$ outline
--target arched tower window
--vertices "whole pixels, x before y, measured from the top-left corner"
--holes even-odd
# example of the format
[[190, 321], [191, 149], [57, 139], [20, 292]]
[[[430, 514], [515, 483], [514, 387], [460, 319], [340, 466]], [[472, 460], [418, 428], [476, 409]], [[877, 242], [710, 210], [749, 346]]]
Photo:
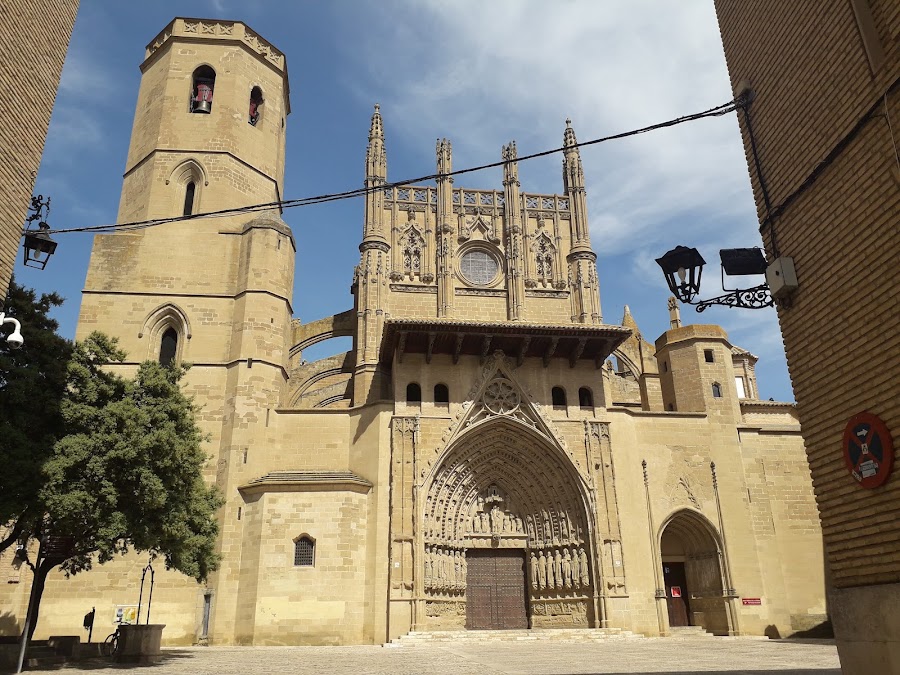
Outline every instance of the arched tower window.
[[315, 558], [315, 542], [309, 537], [304, 535], [295, 540], [294, 557], [294, 566], [314, 566]]
[[421, 386], [415, 382], [411, 382], [407, 385], [406, 392], [406, 397], [407, 403], [420, 403], [422, 399]]
[[186, 216], [192, 215], [194, 207], [196, 188], [196, 184], [193, 180], [187, 183], [185, 190], [185, 195], [183, 209], [183, 215]]
[[213, 94], [215, 84], [216, 72], [210, 67], [205, 65], [197, 68], [194, 72], [192, 78], [192, 89], [190, 103], [190, 113], [202, 113], [209, 114], [212, 108]]
[[712, 383], [712, 396], [715, 398], [722, 398], [722, 392], [721, 385], [717, 383]]
[[591, 389], [586, 387], [581, 387], [579, 390], [579, 403], [580, 407], [585, 408], [593, 408], [594, 403], [593, 400], [593, 395]]
[[447, 385], [441, 383], [435, 385], [434, 390], [434, 403], [439, 404], [449, 404], [449, 391]]
[[551, 395], [552, 399], [552, 404], [554, 408], [565, 408], [567, 405], [567, 400], [565, 390], [561, 387], [552, 387]]
[[262, 90], [259, 86], [254, 86], [251, 91], [250, 96], [248, 121], [251, 126], [256, 126], [261, 118], [262, 108], [264, 102]]
[[162, 336], [160, 344], [159, 363], [164, 366], [170, 366], [175, 360], [177, 352], [178, 340], [178, 333], [174, 328], [170, 327], [165, 330]]

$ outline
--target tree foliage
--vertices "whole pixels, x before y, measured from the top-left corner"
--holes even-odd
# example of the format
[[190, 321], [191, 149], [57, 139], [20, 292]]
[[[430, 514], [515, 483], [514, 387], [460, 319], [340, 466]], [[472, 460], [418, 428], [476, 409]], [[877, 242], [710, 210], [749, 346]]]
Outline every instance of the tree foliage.
[[68, 574], [91, 568], [95, 556], [99, 564], [131, 549], [154, 552], [165, 558], [166, 565], [202, 581], [217, 565], [214, 547], [218, 529], [213, 515], [221, 503], [215, 488], [205, 484], [201, 473], [208, 458], [201, 448], [203, 437], [195, 422], [193, 402], [181, 392], [179, 383], [187, 369], [182, 366], [163, 366], [152, 361], [141, 364], [134, 379], [127, 380], [103, 368], [106, 364], [125, 359], [114, 339], [95, 332], [76, 346], [68, 367], [68, 389], [61, 406], [66, 433], [57, 443], [44, 468], [45, 482], [39, 496], [46, 513], [45, 530], [74, 538], [74, 551], [61, 565]]
[[0, 336], [0, 478], [0, 552], [16, 542], [23, 532], [29, 532], [42, 514], [36, 503], [43, 480], [41, 469], [63, 431], [61, 403], [66, 387], [66, 366], [72, 350], [71, 342], [57, 335], [58, 323], [48, 315], [52, 309], [61, 305], [64, 300], [57, 294], [44, 294], [38, 298], [33, 290], [21, 287], [12, 280], [3, 310], [6, 314], [19, 320], [25, 343], [20, 350], [12, 350], [5, 339], [6, 332]]
[[204, 438], [194, 419], [196, 408], [179, 386], [187, 367], [149, 362], [141, 363], [132, 379], [123, 378], [111, 366], [126, 359], [115, 339], [98, 332], [73, 345], [55, 334], [58, 325], [47, 314], [63, 301], [55, 293], [37, 298], [33, 292], [13, 284], [5, 310], [21, 321], [25, 347], [15, 352], [0, 342], [0, 523], [0, 549], [23, 539], [42, 540], [41, 554], [36, 561], [25, 560], [34, 572], [34, 594], [29, 633], [34, 631], [46, 576], [56, 565], [72, 575], [134, 549], [164, 559], [165, 565], [201, 581], [218, 566], [216, 510], [223, 504], [216, 488], [203, 482], [203, 468], [208, 459], [202, 448]]

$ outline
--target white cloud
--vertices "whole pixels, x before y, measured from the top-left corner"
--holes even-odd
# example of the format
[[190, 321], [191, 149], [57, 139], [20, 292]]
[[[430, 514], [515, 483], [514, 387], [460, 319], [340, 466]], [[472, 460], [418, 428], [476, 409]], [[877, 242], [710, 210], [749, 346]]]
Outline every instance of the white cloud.
[[[565, 117], [570, 116], [581, 141], [669, 119], [728, 101], [731, 94], [712, 3], [695, 0], [675, 4], [642, 0], [628, 3], [558, 2], [499, 0], [484, 4], [475, 0], [414, 2], [396, 0], [376, 15], [367, 16], [366, 81], [358, 86], [362, 95], [382, 103], [391, 144], [398, 142], [396, 130], [403, 130], [401, 142], [418, 143], [444, 133], [453, 139], [455, 168], [499, 159], [500, 144], [516, 137], [520, 155], [561, 145]], [[631, 252], [650, 241], [662, 240], [674, 219], [682, 219], [680, 234], [686, 242], [714, 236], [721, 239], [723, 224], [731, 224], [732, 239], [755, 242], [753, 204], [747, 188], [747, 175], [734, 114], [583, 149], [582, 153], [589, 190], [589, 205], [596, 248], [601, 255]], [[522, 167], [524, 189], [560, 191], [558, 159]]]

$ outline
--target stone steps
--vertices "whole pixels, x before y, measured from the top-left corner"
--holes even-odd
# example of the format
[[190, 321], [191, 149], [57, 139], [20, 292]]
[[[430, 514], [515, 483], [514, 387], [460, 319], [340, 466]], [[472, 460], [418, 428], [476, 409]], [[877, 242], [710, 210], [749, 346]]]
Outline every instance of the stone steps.
[[709, 632], [701, 626], [681, 626], [679, 627], [670, 627], [670, 637], [712, 637], [713, 633]]
[[616, 628], [601, 628], [599, 629], [531, 629], [509, 630], [461, 630], [413, 631], [384, 645], [386, 647], [395, 647], [421, 644], [460, 643], [465, 644], [533, 641], [564, 642], [597, 642], [613, 640], [643, 639], [643, 636], [630, 631]]

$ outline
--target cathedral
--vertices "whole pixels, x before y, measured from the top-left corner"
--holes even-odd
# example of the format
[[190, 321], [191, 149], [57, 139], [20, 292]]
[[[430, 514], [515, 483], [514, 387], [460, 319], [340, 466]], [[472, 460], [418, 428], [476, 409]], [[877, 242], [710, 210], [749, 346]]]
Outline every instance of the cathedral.
[[[199, 407], [198, 422], [209, 438], [207, 475], [227, 500], [219, 514], [221, 567], [203, 586], [174, 572], [157, 571], [151, 622], [165, 624], [165, 644], [380, 644], [414, 631], [526, 629], [628, 630], [647, 635], [670, 635], [689, 625], [717, 635], [791, 635], [826, 620], [821, 532], [794, 404], [758, 400], [754, 354], [736, 347], [716, 325], [683, 325], [673, 299], [669, 308], [671, 328], [651, 343], [644, 338], [627, 307], [620, 320], [604, 323], [576, 132], [566, 121], [560, 194], [529, 193], [519, 182], [515, 142], [502, 147], [503, 185], [468, 189], [453, 182], [451, 142], [438, 140], [434, 184], [400, 185], [388, 180], [385, 120], [376, 104], [365, 149], [365, 207], [347, 311], [304, 323], [292, 318], [296, 238], [278, 210], [185, 220], [95, 237], [76, 337], [100, 330], [117, 337], [130, 358], [117, 368], [127, 376], [145, 359], [192, 364], [184, 385]], [[290, 97], [285, 54], [241, 22], [176, 18], [147, 46], [118, 214], [119, 223], [199, 214], [281, 201]], [[97, 609], [95, 635], [103, 635], [135, 605], [146, 555], [133, 555], [66, 580], [60, 573], [48, 579], [37, 637], [70, 633], [92, 605]], [[20, 617], [27, 603], [29, 575], [6, 559], [2, 604]], [[309, 362], [303, 352], [320, 341], [352, 337], [351, 351]]]

